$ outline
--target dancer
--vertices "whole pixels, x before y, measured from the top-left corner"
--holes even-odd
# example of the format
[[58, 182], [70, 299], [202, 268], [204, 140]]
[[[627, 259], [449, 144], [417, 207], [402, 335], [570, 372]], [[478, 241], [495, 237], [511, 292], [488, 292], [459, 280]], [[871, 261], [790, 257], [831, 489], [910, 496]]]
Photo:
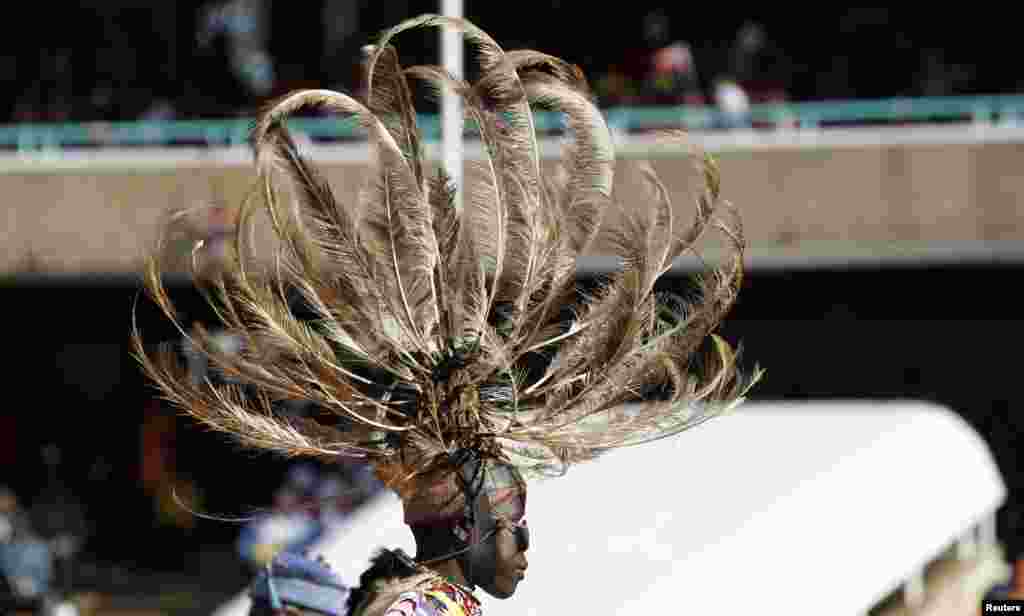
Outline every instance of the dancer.
[[[229, 380], [194, 384], [171, 350], [148, 354], [137, 331], [132, 335], [143, 369], [167, 399], [210, 428], [230, 434], [244, 445], [292, 456], [365, 459], [384, 484], [398, 493], [416, 544], [415, 558], [391, 549], [379, 553], [349, 600], [353, 615], [481, 614], [477, 588], [498, 599], [512, 596], [527, 567], [526, 480], [563, 475], [569, 467], [612, 450], [675, 435], [735, 406], [762, 372], [740, 370], [737, 352], [715, 331], [734, 303], [742, 283], [744, 242], [737, 213], [720, 195], [718, 167], [710, 156], [691, 151], [701, 181], [692, 224], [682, 224], [665, 187], [649, 167], [634, 165], [650, 199], [618, 203], [613, 195], [614, 152], [608, 130], [577, 67], [540, 51], [506, 51], [468, 21], [428, 15], [400, 23], [366, 51], [366, 101], [328, 90], [294, 91], [262, 111], [251, 134], [259, 189], [242, 206], [228, 265], [212, 284], [201, 286], [225, 328], [245, 341], [240, 353], [222, 353], [202, 326], [187, 334], [162, 286], [159, 262], [150, 260], [146, 278], [150, 296]], [[340, 203], [314, 165], [300, 156], [284, 122], [290, 113], [314, 106], [355, 119], [369, 135], [375, 165], [358, 205]], [[408, 79], [455, 92], [479, 134], [483, 157], [458, 209], [448, 174], [425, 160]], [[468, 84], [433, 66], [401, 67], [391, 40], [403, 31], [424, 26], [457, 28], [478, 50], [480, 79]], [[686, 298], [657, 292], [654, 283], [682, 256], [713, 234], [724, 240], [726, 259], [698, 278]], [[563, 113], [571, 138], [558, 173], [542, 168], [531, 104]], [[616, 255], [622, 264], [591, 294], [576, 290], [575, 259], [595, 247], [600, 232], [602, 253]], [[270, 260], [261, 258], [251, 240], [257, 210], [266, 212], [279, 241]], [[318, 412], [291, 418], [274, 410], [280, 400], [310, 400]], [[313, 318], [299, 319], [288, 306], [291, 293], [298, 293]]]

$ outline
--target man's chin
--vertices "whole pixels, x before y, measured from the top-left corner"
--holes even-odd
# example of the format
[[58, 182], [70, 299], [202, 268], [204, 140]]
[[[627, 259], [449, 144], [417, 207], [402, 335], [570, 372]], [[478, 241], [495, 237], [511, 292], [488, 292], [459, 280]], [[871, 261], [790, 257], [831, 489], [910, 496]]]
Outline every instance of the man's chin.
[[[518, 585], [518, 581], [513, 581], [505, 584], [500, 588], [486, 589], [484, 590], [493, 597], [499, 599], [507, 599], [511, 597], [515, 594]], [[506, 584], [511, 584], [511, 587], [510, 587]]]

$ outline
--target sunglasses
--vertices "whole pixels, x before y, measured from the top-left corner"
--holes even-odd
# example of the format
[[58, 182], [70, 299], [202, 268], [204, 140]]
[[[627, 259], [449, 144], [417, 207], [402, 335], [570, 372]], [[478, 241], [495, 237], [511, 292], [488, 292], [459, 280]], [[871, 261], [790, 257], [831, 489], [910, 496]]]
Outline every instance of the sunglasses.
[[518, 551], [525, 552], [529, 547], [529, 530], [525, 518], [515, 523], [503, 518], [499, 518], [499, 525], [506, 528], [512, 532], [515, 538]]

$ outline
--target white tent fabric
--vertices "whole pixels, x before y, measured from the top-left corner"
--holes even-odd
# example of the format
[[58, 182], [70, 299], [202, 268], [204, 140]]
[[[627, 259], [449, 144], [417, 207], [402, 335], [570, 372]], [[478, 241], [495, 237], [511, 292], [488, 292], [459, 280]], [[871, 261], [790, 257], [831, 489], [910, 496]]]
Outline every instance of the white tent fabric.
[[[608, 454], [601, 460], [571, 468], [566, 477], [531, 484], [527, 510], [531, 531], [530, 569], [516, 596], [504, 602], [484, 596], [486, 616], [585, 614], [592, 616], [665, 613], [711, 613], [754, 608], [760, 613], [859, 615], [895, 588], [969, 529], [992, 515], [1005, 498], [1006, 489], [985, 443], [966, 423], [947, 409], [920, 402], [851, 402], [783, 404], [749, 403], [735, 413], [673, 438]], [[388, 493], [366, 508], [346, 527], [326, 538], [317, 548], [346, 580], [356, 583], [372, 552], [383, 545], [414, 550], [411, 535], [402, 524], [400, 502]], [[216, 613], [221, 616], [244, 614], [249, 602], [242, 595]]]

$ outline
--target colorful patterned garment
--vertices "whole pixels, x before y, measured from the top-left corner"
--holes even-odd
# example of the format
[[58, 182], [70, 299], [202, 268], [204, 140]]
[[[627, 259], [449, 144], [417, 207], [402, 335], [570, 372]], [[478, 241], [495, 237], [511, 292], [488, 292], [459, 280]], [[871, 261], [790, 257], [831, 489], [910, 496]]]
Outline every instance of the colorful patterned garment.
[[482, 616], [481, 602], [468, 590], [446, 580], [439, 580], [425, 589], [402, 593], [392, 604], [383, 616]]

